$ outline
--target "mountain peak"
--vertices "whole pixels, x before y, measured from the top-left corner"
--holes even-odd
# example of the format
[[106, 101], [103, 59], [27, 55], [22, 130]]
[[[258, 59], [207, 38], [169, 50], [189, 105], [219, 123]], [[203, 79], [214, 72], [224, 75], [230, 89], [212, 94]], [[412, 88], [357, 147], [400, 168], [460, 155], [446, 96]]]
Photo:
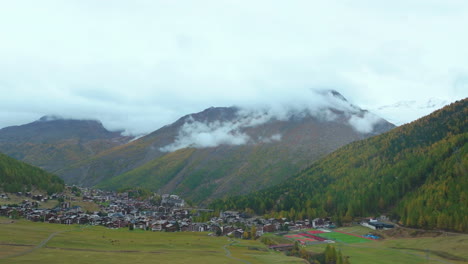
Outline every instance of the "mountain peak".
[[45, 122], [59, 120], [63, 120], [64, 118], [60, 116], [56, 115], [44, 115], [46, 116], [42, 116], [39, 120], [36, 121], [39, 122]]
[[89, 119], [82, 119], [66, 118], [62, 116], [58, 115], [46, 115], [44, 116], [43, 116], [39, 119], [33, 122], [32, 124], [36, 123], [41, 123], [57, 121], [62, 121], [70, 123], [81, 123], [94, 124], [98, 126], [103, 126], [101, 122], [99, 120]]
[[335, 90], [331, 89], [327, 91], [329, 92], [328, 93], [337, 98], [343, 101], [348, 102], [348, 101], [342, 94]]

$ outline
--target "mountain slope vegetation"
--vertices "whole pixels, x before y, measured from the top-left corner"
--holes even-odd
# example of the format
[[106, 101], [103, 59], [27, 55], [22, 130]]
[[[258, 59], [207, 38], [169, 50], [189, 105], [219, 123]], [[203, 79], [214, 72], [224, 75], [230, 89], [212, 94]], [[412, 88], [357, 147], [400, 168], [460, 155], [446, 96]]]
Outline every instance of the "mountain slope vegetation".
[[214, 209], [229, 209], [252, 210], [259, 214], [267, 214], [297, 218], [313, 218], [319, 216], [333, 216], [338, 222], [350, 221], [355, 217], [363, 217], [383, 213], [390, 213], [393, 218], [398, 218], [403, 225], [428, 229], [437, 228], [464, 232], [468, 232], [468, 120], [468, 99], [464, 99], [409, 124], [399, 127], [381, 135], [352, 143], [332, 153], [283, 183], [267, 189], [244, 196], [239, 196], [220, 199], [212, 203]]
[[105, 129], [100, 122], [93, 120], [81, 120], [65, 119], [58, 117], [50, 116], [46, 116], [34, 122], [24, 125], [7, 127], [0, 130], [0, 151], [14, 158], [42, 168], [50, 172], [54, 172], [65, 167], [97, 154], [105, 150], [127, 143], [132, 137], [121, 136], [121, 132], [111, 132]]
[[38, 189], [49, 193], [53, 193], [62, 191], [64, 187], [64, 183], [62, 179], [41, 169], [16, 160], [6, 155], [0, 153], [0, 189], [6, 192], [16, 192], [34, 189]]
[[280, 122], [257, 127], [251, 134], [273, 133], [274, 126], [281, 126], [282, 140], [277, 142], [262, 143], [237, 146], [224, 145], [210, 148], [186, 148], [162, 155], [118, 176], [112, 177], [99, 183], [97, 187], [116, 189], [127, 186], [144, 186], [165, 192], [177, 192], [194, 201], [199, 202], [211, 197], [220, 197], [228, 193], [246, 193], [279, 183], [311, 162], [352, 141], [364, 138], [366, 136], [356, 132], [346, 124], [321, 122], [312, 119], [301, 122]]
[[[212, 107], [201, 112], [183, 117], [177, 121], [133, 142], [102, 153], [88, 160], [61, 171], [60, 175], [69, 182], [85, 185], [92, 185], [106, 189], [118, 189], [130, 186], [144, 187], [164, 193], [177, 193], [192, 201], [205, 203], [214, 198], [223, 197], [229, 194], [243, 194], [277, 184], [306, 167], [316, 160], [344, 145], [391, 129], [393, 125], [380, 118], [375, 117], [369, 130], [365, 132], [358, 130], [350, 124], [352, 118], [363, 121], [369, 113], [349, 104], [338, 92], [333, 92], [329, 95], [345, 108], [340, 109], [328, 107], [308, 113], [305, 109], [287, 111], [286, 116], [279, 117], [267, 112], [250, 112], [234, 107]], [[212, 142], [222, 138], [217, 144]], [[236, 140], [244, 142], [238, 144]]]

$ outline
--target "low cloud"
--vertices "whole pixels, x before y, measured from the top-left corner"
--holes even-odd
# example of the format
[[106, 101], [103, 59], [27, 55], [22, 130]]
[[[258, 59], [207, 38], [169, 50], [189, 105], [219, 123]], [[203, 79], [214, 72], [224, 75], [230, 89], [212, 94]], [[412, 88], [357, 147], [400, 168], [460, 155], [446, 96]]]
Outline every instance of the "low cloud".
[[265, 143], [271, 143], [275, 141], [281, 141], [282, 137], [282, 135], [280, 134], [275, 134], [271, 136], [266, 138], [260, 137], [259, 140], [260, 142]]
[[349, 124], [357, 131], [361, 133], [371, 133], [373, 130], [375, 125], [383, 120], [383, 119], [376, 115], [369, 112], [365, 112], [363, 116], [356, 115], [352, 115], [349, 119]]
[[294, 119], [301, 119], [308, 116], [312, 116], [322, 121], [335, 121], [339, 115], [334, 111], [339, 111], [343, 113], [348, 120], [347, 123], [360, 133], [369, 133], [373, 131], [374, 125], [383, 119], [369, 112], [365, 112], [349, 103], [346, 99], [336, 92], [329, 90], [320, 90], [311, 92], [315, 95], [311, 101], [309, 97], [305, 100], [298, 100], [294, 103], [275, 104], [259, 106], [249, 106], [239, 107], [234, 118], [226, 121], [200, 122], [189, 116], [179, 130], [175, 140], [172, 144], [160, 148], [160, 151], [169, 152], [188, 147], [199, 148], [215, 147], [221, 145], [240, 145], [262, 143], [271, 143], [277, 141], [281, 141], [282, 135], [278, 133], [265, 137], [253, 138], [245, 132], [245, 128], [255, 127], [266, 123], [273, 120], [284, 121]]
[[251, 140], [248, 135], [240, 131], [240, 125], [232, 122], [214, 122], [206, 124], [189, 119], [181, 128], [175, 142], [160, 149], [162, 152], [171, 152], [180, 149], [190, 147], [198, 148], [215, 147], [219, 145], [242, 145], [247, 143]]

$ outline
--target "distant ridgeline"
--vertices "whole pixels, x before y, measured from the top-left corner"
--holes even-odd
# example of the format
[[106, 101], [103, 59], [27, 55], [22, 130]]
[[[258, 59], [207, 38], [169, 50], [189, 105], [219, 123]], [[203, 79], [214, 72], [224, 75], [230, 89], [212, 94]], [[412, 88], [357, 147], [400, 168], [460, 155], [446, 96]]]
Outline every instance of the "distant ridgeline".
[[41, 169], [16, 160], [0, 153], [0, 191], [9, 192], [16, 192], [34, 189], [35, 188], [49, 193], [49, 194], [62, 191], [64, 187], [64, 181], [58, 177]]
[[468, 226], [468, 99], [463, 99], [411, 123], [374, 137], [352, 143], [332, 153], [283, 183], [245, 196], [240, 196], [217, 200], [210, 205], [215, 209], [225, 209], [252, 210], [259, 214], [281, 215], [292, 218], [314, 218], [320, 216], [333, 216], [337, 222], [349, 222], [354, 217], [362, 217], [385, 213], [407, 226], [431, 229], [441, 229], [468, 232]]

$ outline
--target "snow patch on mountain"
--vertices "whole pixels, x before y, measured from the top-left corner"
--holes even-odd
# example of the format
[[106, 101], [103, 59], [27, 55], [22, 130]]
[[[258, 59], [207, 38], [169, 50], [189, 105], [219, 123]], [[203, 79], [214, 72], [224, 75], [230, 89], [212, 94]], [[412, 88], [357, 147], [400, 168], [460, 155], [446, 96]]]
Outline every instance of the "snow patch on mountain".
[[436, 98], [431, 98], [424, 100], [412, 100], [400, 101], [392, 104], [380, 106], [375, 108], [371, 109], [371, 111], [384, 118], [390, 122], [398, 126], [408, 123], [427, 115], [451, 103], [447, 100]]

